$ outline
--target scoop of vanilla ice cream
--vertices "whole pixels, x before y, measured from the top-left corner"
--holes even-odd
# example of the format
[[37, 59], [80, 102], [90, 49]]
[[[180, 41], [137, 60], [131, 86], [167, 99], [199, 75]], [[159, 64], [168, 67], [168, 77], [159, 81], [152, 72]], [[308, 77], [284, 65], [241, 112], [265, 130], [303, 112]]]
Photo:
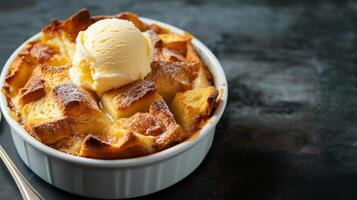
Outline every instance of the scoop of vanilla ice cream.
[[153, 47], [147, 35], [136, 28], [132, 22], [126, 20], [116, 19], [105, 19], [97, 22], [88, 27], [85, 31], [80, 31], [76, 39], [76, 48], [72, 62], [72, 66], [69, 73], [71, 78], [74, 83], [82, 87], [96, 91], [99, 95], [108, 90], [120, 87], [139, 79], [143, 79], [151, 70], [150, 65], [153, 55]]

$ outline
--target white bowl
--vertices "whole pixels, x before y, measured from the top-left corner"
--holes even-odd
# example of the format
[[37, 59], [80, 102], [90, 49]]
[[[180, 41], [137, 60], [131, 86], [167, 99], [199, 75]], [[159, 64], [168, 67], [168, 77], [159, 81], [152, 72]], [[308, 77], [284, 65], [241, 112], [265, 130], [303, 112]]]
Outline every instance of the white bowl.
[[[226, 78], [223, 70], [217, 59], [208, 48], [197, 39], [193, 39], [193, 45], [204, 62], [213, 74], [215, 85], [220, 90], [220, 102], [214, 114], [200, 131], [198, 136], [193, 139], [185, 141], [170, 148], [154, 154], [137, 158], [117, 160], [103, 160], [78, 157], [61, 152], [45, 145], [35, 139], [27, 133], [19, 123], [10, 116], [6, 98], [2, 92], [0, 95], [0, 105], [4, 116], [11, 128], [12, 138], [18, 153], [25, 164], [36, 174], [48, 183], [65, 191], [87, 197], [107, 199], [118, 198], [128, 198], [141, 196], [153, 193], [159, 191], [176, 183], [184, 178], [197, 168], [204, 158], [211, 146], [215, 131], [216, 125], [221, 117], [225, 107], [227, 100], [228, 91]], [[32, 37], [18, 48], [10, 57], [3, 68], [0, 80], [0, 88], [4, 86], [5, 77], [11, 64], [19, 52], [24, 46], [28, 42], [39, 38], [40, 32]], [[170, 25], [150, 19], [142, 18], [143, 22], [154, 23], [173, 31], [182, 34], [183, 31]]]

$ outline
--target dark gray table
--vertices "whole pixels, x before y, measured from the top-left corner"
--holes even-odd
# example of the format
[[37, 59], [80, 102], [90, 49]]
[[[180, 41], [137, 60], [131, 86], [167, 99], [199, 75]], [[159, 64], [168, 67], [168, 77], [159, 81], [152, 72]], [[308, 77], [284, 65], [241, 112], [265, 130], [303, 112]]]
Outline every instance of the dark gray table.
[[[212, 148], [203, 163], [192, 174], [176, 185], [144, 198], [149, 199], [267, 199], [275, 200], [292, 199], [357, 199], [357, 33], [357, 3], [353, 1], [322, 1], [244, 0], [202, 1], [198, 0], [172, 1], [159, 0], [151, 1], [69, 1], [1, 0], [0, 5], [0, 62], [1, 66], [18, 45], [35, 33], [52, 18], [65, 18], [81, 8], [86, 7], [94, 14], [113, 14], [126, 10], [132, 11], [141, 15], [176, 25], [194, 34], [212, 49], [222, 63], [229, 82], [229, 100], [226, 111], [218, 127]], [[24, 166], [14, 149], [6, 122], [2, 120], [1, 125], [0, 144], [4, 146], [19, 168], [33, 185], [46, 199], [78, 199], [79, 197], [63, 192], [45, 183]], [[3, 164], [0, 164], [0, 199], [21, 199], [19, 192]]]

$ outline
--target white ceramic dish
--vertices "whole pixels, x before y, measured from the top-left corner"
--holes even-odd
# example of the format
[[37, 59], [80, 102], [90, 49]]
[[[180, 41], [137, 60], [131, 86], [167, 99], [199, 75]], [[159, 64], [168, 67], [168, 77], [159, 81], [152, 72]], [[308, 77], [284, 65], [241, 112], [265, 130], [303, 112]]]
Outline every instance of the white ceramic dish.
[[[0, 95], [0, 105], [4, 116], [11, 128], [11, 132], [14, 144], [23, 162], [37, 175], [50, 184], [68, 192], [87, 197], [108, 199], [111, 198], [128, 198], [141, 196], [157, 192], [178, 182], [195, 170], [203, 160], [211, 146], [215, 131], [216, 125], [221, 117], [225, 107], [227, 100], [228, 91], [226, 78], [223, 70], [217, 59], [208, 48], [197, 39], [193, 39], [192, 44], [204, 62], [213, 74], [215, 83], [220, 92], [220, 102], [214, 114], [200, 131], [198, 137], [183, 142], [163, 151], [147, 156], [137, 158], [118, 160], [103, 160], [86, 158], [73, 156], [56, 150], [49, 147], [36, 140], [26, 132], [20, 124], [10, 117], [6, 98], [2, 92]], [[10, 57], [7, 61], [2, 71], [0, 81], [0, 87], [3, 88], [5, 77], [10, 65], [13, 61], [26, 42], [37, 39], [40, 35], [40, 32], [32, 37], [18, 48]], [[157, 24], [178, 33], [183, 33], [183, 31], [170, 25], [150, 19], [142, 18], [144, 22]]]

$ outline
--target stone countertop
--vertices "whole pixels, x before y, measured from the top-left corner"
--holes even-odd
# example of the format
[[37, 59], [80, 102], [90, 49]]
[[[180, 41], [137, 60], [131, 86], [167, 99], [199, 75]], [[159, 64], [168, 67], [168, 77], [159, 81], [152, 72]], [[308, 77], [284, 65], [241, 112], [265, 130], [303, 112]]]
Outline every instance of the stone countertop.
[[[344, 0], [328, 1], [235, 0], [209, 1], [194, 0], [178, 1], [155, 0], [151, 1], [64, 1], [13, 0], [0, 2], [0, 66], [3, 66], [10, 55], [23, 41], [40, 30], [52, 18], [66, 18], [81, 8], [86, 7], [94, 14], [115, 14], [121, 11], [132, 11], [140, 15], [173, 24], [192, 33], [208, 46], [218, 57], [226, 73], [229, 84], [229, 99], [226, 110], [218, 126], [212, 148], [203, 162], [191, 175], [175, 185], [155, 194], [144, 197], [143, 199], [267, 199], [274, 200], [297, 199], [357, 199], [357, 115], [355, 111], [357, 104], [357, 2]], [[61, 191], [44, 182], [30, 171], [21, 161], [12, 143], [8, 126], [3, 119], [0, 128], [0, 142], [25, 176], [46, 199], [78, 199], [79, 197]], [[0, 167], [0, 199], [21, 199], [20, 193], [1, 162]]]

